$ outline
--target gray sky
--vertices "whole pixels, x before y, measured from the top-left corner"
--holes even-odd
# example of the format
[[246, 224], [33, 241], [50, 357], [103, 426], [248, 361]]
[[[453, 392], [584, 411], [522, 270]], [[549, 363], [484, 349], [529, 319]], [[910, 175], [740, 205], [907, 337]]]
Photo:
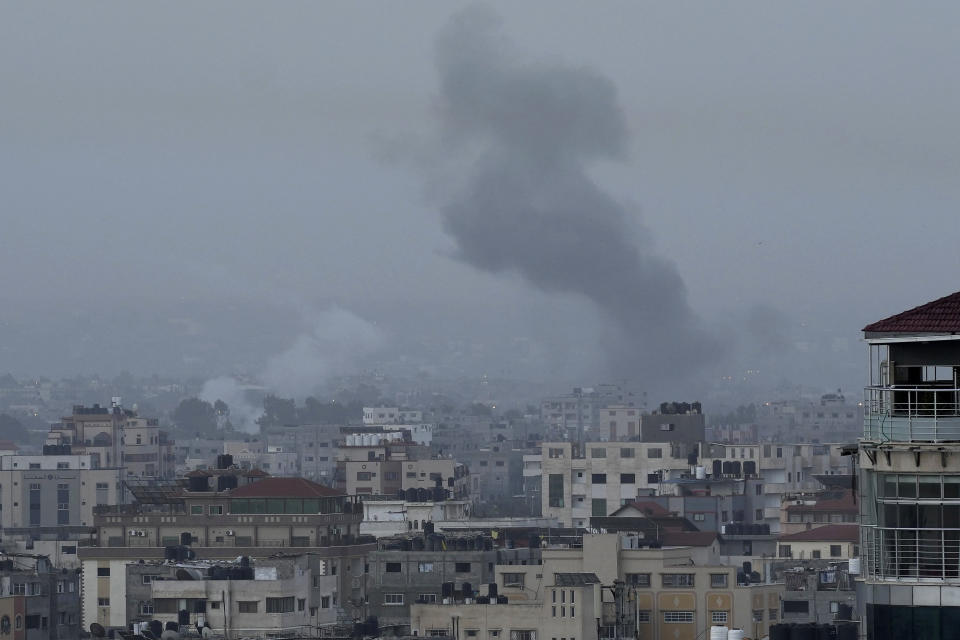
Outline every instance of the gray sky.
[[[0, 194], [0, 368], [23, 374], [160, 370], [215, 375], [239, 368], [255, 370], [310, 330], [316, 313], [337, 304], [382, 329], [396, 353], [426, 363], [436, 342], [465, 354], [458, 366], [526, 375], [599, 375], [597, 310], [575, 293], [541, 293], [514, 272], [486, 273], [454, 257], [456, 247], [426, 186], [431, 180], [411, 157], [438, 131], [440, 89], [434, 52], [437, 37], [459, 3], [206, 3], [7, 3], [0, 13]], [[761, 303], [778, 311], [785, 345], [774, 367], [820, 373], [845, 384], [864, 362], [857, 330], [867, 322], [958, 289], [960, 114], [960, 51], [954, 34], [960, 11], [955, 3], [746, 3], [551, 2], [493, 3], [508, 36], [531, 59], [589, 69], [614, 83], [629, 134], [622, 159], [590, 163], [590, 176], [615, 200], [686, 282], [688, 306], [708, 325], [739, 325], [746, 311]], [[526, 345], [525, 363], [493, 357], [517, 352], [518, 339]]]

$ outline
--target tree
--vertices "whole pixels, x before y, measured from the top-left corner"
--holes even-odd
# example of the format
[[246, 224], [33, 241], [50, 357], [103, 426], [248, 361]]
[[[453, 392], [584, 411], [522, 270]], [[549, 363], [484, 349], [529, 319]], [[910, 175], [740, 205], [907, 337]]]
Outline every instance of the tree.
[[294, 424], [298, 423], [298, 418], [297, 411], [294, 399], [285, 399], [271, 394], [264, 397], [263, 402], [264, 413], [257, 421], [261, 428]]
[[175, 424], [182, 429], [194, 432], [208, 432], [215, 431], [217, 427], [216, 413], [212, 404], [195, 397], [182, 400], [172, 414], [172, 418]]
[[230, 411], [228, 406], [222, 399], [218, 399], [214, 402], [213, 407], [216, 415], [221, 416], [228, 418], [230, 414]]

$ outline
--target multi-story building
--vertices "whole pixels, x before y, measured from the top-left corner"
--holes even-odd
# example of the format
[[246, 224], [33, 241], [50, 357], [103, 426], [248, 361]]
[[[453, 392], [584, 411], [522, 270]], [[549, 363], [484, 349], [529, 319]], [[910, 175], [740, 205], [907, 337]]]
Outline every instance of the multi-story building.
[[807, 559], [830, 559], [836, 561], [859, 557], [859, 535], [858, 524], [828, 524], [823, 526], [790, 534], [781, 535], [778, 539], [778, 557], [782, 558]]
[[79, 609], [79, 579], [77, 571], [54, 568], [46, 556], [29, 554], [0, 554], [0, 635], [22, 640], [71, 640], [81, 637]]
[[92, 456], [60, 453], [64, 448], [47, 446], [48, 455], [20, 455], [0, 456], [0, 527], [3, 533], [3, 545], [5, 549], [49, 556], [57, 568], [74, 568], [78, 566], [76, 551], [78, 542], [89, 540], [94, 524], [94, 510], [99, 505], [115, 505], [123, 502], [123, 489], [121, 481], [121, 470], [117, 468], [94, 468]]
[[881, 640], [906, 637], [937, 639], [955, 637], [960, 623], [960, 445], [960, 292], [865, 326], [864, 333], [870, 352], [870, 384], [866, 389], [863, 436], [859, 444], [861, 524], [863, 580], [859, 585], [859, 605], [868, 639]]
[[[548, 545], [540, 550], [541, 564], [496, 566], [496, 594], [506, 596], [506, 602], [495, 605], [474, 598], [470, 602], [454, 593], [448, 604], [415, 604], [411, 611], [411, 627], [421, 635], [446, 635], [452, 637], [546, 637], [601, 638], [634, 637], [646, 640], [662, 638], [699, 639], [713, 625], [742, 629], [747, 637], [766, 637], [770, 626], [779, 620], [782, 585], [758, 582], [735, 567], [720, 563], [716, 546], [643, 546], [640, 537], [623, 534], [585, 534], [573, 545]], [[489, 599], [490, 588], [473, 590]], [[571, 596], [569, 588], [573, 586], [587, 587]]]
[[363, 592], [363, 557], [374, 546], [363, 541], [358, 534], [363, 511], [356, 498], [305, 479], [270, 477], [259, 471], [222, 470], [193, 472], [186, 480], [186, 485], [150, 483], [132, 487], [137, 504], [96, 509], [94, 522], [96, 531], [92, 545], [78, 548], [83, 568], [83, 605], [84, 627], [95, 621], [107, 628], [121, 628], [127, 626], [126, 580], [109, 580], [111, 574], [123, 575], [129, 561], [163, 561], [171, 547], [187, 544], [198, 559], [217, 561], [244, 556], [262, 558], [284, 551], [308, 553], [326, 561], [334, 574], [339, 566], [342, 579], [338, 592], [341, 604], [352, 618], [360, 615]]
[[360, 528], [361, 534], [371, 535], [378, 538], [405, 534], [411, 531], [422, 531], [429, 521], [435, 523], [442, 521], [463, 520], [469, 518], [471, 510], [471, 502], [467, 500], [432, 500], [432, 492], [429, 500], [409, 500], [387, 495], [364, 495], [363, 502], [364, 518]]
[[45, 441], [48, 446], [69, 446], [73, 454], [90, 455], [94, 467], [123, 467], [123, 478], [172, 478], [175, 472], [176, 456], [173, 442], [159, 426], [158, 420], [139, 417], [135, 410], [126, 409], [121, 405], [120, 398], [114, 398], [110, 408], [95, 404], [91, 407], [74, 406], [72, 415], [64, 417], [59, 424], [52, 425]]
[[831, 624], [852, 621], [856, 607], [855, 576], [849, 573], [847, 562], [824, 562], [807, 562], [783, 572], [784, 592], [782, 596], [782, 610], [781, 621], [785, 623], [808, 624]]
[[[221, 636], [258, 637], [273, 635], [319, 636], [321, 629], [329, 629], [344, 618], [338, 598], [343, 578], [335, 573], [327, 560], [311, 554], [291, 552], [267, 558], [218, 561], [155, 562], [129, 562], [125, 568], [127, 618], [130, 623], [156, 621], [198, 627], [208, 626], [213, 633]], [[119, 580], [125, 577], [117, 575], [110, 578]]]
[[440, 602], [444, 599], [454, 597], [454, 592], [471, 594], [483, 584], [494, 582], [496, 564], [505, 564], [519, 566], [538, 563], [539, 551], [528, 547], [508, 549], [490, 536], [474, 532], [434, 533], [429, 529], [409, 535], [379, 539], [377, 549], [368, 556], [369, 570], [368, 579], [369, 613], [377, 617], [382, 626], [407, 627], [410, 623], [410, 606], [417, 602]]

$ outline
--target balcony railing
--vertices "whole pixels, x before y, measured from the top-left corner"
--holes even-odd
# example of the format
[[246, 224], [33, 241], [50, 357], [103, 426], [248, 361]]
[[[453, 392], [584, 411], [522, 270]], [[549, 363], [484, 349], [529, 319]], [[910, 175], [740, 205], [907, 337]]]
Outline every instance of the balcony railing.
[[930, 386], [873, 386], [865, 388], [864, 420], [864, 437], [871, 440], [888, 441], [910, 441], [939, 442], [960, 440], [960, 388]]
[[862, 527], [862, 557], [866, 563], [864, 568], [867, 575], [883, 579], [931, 580], [936, 581], [960, 579], [960, 529], [902, 529], [871, 527]]

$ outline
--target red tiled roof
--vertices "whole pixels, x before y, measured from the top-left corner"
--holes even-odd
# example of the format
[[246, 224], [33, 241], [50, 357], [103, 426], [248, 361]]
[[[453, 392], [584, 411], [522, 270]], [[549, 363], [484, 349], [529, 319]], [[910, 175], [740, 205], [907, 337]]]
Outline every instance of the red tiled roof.
[[275, 477], [271, 476], [235, 489], [230, 492], [231, 497], [288, 497], [313, 498], [339, 496], [345, 495], [342, 491], [323, 486], [303, 478], [285, 477]]
[[859, 538], [859, 526], [855, 524], [829, 524], [797, 533], [780, 536], [777, 540], [786, 542], [793, 541], [829, 541], [858, 542]]
[[664, 546], [695, 546], [699, 547], [712, 545], [717, 538], [717, 532], [711, 531], [689, 531], [663, 530], [659, 538]]
[[867, 333], [955, 333], [960, 332], [960, 291], [870, 324], [862, 329]]
[[647, 516], [667, 516], [671, 515], [671, 512], [658, 503], [650, 501], [632, 501], [626, 505], [634, 508]]
[[7, 440], [0, 440], [0, 450], [11, 450], [15, 451], [20, 449], [13, 441]]
[[829, 491], [825, 492], [818, 497], [813, 505], [808, 505], [804, 504], [800, 505], [792, 504], [786, 507], [787, 511], [823, 511], [857, 513], [859, 512], [859, 508], [854, 498], [853, 492], [849, 490], [842, 491]]

